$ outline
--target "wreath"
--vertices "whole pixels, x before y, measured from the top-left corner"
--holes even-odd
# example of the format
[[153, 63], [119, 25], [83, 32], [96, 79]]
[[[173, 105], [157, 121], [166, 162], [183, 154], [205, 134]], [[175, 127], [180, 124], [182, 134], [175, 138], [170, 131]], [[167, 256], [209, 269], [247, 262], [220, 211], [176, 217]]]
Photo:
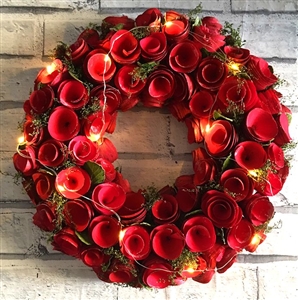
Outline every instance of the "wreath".
[[[270, 228], [269, 223], [274, 215], [274, 207], [269, 198], [281, 190], [289, 172], [289, 163], [284, 152], [292, 143], [288, 130], [291, 112], [280, 100], [281, 94], [275, 90], [280, 81], [266, 61], [244, 48], [237, 28], [226, 22], [223, 27], [215, 17], [199, 17], [197, 9], [186, 15], [171, 10], [163, 14], [158, 8], [151, 8], [132, 19], [127, 16], [108, 16], [100, 26], [92, 25], [83, 31], [71, 46], [60, 42], [54, 50], [52, 64], [40, 70], [34, 82], [34, 88], [24, 106], [25, 118], [21, 125], [23, 134], [13, 158], [14, 166], [21, 178], [23, 186], [36, 208], [32, 222], [49, 235], [54, 249], [79, 259], [94, 270], [100, 280], [110, 283], [126, 284], [135, 287], [165, 288], [170, 285], [180, 285], [189, 278], [201, 283], [208, 283], [216, 272], [223, 273], [232, 266], [241, 251], [254, 252], [264, 240]], [[166, 108], [178, 120], [187, 126], [189, 143], [196, 143], [197, 147], [193, 152], [193, 174], [180, 174], [173, 184], [159, 189], [153, 186], [135, 191], [131, 190], [129, 182], [113, 164], [118, 156], [116, 149], [106, 133], [112, 134], [116, 127], [117, 114], [133, 109], [136, 105], [151, 108]]]

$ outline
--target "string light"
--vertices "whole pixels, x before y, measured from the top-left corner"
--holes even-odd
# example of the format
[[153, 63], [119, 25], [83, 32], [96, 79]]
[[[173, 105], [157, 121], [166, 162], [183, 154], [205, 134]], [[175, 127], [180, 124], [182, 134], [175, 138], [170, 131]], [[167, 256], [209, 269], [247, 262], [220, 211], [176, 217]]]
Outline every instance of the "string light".
[[18, 139], [18, 144], [20, 145], [24, 143], [25, 141], [25, 140], [24, 136], [20, 136]]
[[171, 21], [169, 21], [165, 23], [164, 25], [165, 27], [169, 27], [174, 24], [173, 23], [172, 21]]
[[258, 234], [254, 234], [254, 236], [253, 236], [251, 241], [250, 244], [253, 245], [258, 245], [260, 241], [261, 238], [260, 237]]
[[255, 170], [248, 170], [249, 175], [253, 177], [258, 177], [257, 171]]
[[52, 64], [47, 66], [46, 69], [48, 74], [50, 74], [54, 72], [56, 68], [54, 64], [52, 62]]
[[126, 230], [120, 230], [119, 235], [119, 243], [121, 243], [125, 235]]
[[209, 132], [210, 128], [210, 124], [207, 124], [205, 130], [206, 133]]

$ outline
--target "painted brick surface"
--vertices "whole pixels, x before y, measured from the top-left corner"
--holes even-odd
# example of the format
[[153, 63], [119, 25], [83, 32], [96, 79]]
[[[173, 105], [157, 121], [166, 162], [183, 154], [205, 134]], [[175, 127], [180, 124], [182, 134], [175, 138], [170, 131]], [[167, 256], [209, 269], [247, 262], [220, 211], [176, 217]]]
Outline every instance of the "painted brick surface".
[[[298, 175], [298, 148], [288, 153], [292, 156], [290, 175], [282, 191], [272, 199], [277, 211], [275, 221], [282, 220], [282, 227], [271, 232], [255, 254], [244, 253], [239, 256], [239, 262], [224, 274], [216, 276], [209, 285], [203, 285], [190, 281], [181, 286], [157, 291], [139, 290], [109, 285], [99, 281], [94, 273], [80, 262], [53, 251], [40, 230], [32, 225], [31, 221], [34, 211], [29, 199], [20, 186], [15, 186], [12, 177], [4, 174], [15, 174], [11, 159], [16, 147], [16, 139], [20, 133], [16, 126], [23, 116], [22, 103], [28, 96], [37, 72], [49, 62], [48, 56], [58, 41], [73, 43], [81, 30], [90, 23], [99, 23], [106, 16], [124, 14], [134, 17], [148, 7], [159, 7], [163, 10], [173, 9], [186, 11], [201, 2], [188, 0], [176, 1], [106, 0], [59, 1], [51, 0], [1, 0], [0, 5], [1, 9], [1, 26], [0, 69], [1, 73], [0, 104], [0, 248], [1, 261], [0, 297], [5, 300], [94, 299], [108, 300], [159, 299], [189, 299], [219, 300], [223, 299], [264, 300], [282, 299], [291, 300], [298, 298], [297, 290], [298, 254], [297, 248], [298, 204], [296, 187]], [[145, 187], [154, 183], [158, 189], [167, 184], [172, 184], [177, 176], [190, 173], [192, 169], [191, 152], [197, 145], [187, 145], [187, 128], [163, 111], [136, 108], [132, 111], [119, 115], [116, 130], [111, 137], [119, 151], [119, 159], [115, 165], [122, 167], [123, 175], [129, 179], [134, 190]], [[252, 54], [268, 58], [276, 73], [288, 82], [277, 89], [284, 95], [283, 100], [286, 105], [290, 105], [293, 112], [293, 119], [290, 131], [293, 138], [298, 141], [298, 94], [297, 1], [257, 0], [233, 0], [209, 1], [202, 1], [204, 11], [217, 17], [221, 22], [230, 21], [237, 26], [242, 24], [242, 37], [247, 40], [245, 47], [250, 49]], [[100, 4], [103, 10], [97, 11]]]
[[0, 26], [0, 34], [1, 38], [0, 45], [0, 54], [13, 55], [35, 55], [34, 46], [35, 36], [35, 21], [30, 19], [14, 20], [10, 18], [1, 17]]
[[262, 10], [260, 11], [281, 12], [293, 12], [298, 10], [298, 6], [297, 1], [293, 0], [265, 0], [261, 1], [257, 0], [232, 0], [231, 2], [232, 6], [232, 10], [236, 12], [241, 11], [239, 12], [257, 11]]
[[150, 1], [134, 0], [101, 0], [101, 8], [150, 8], [152, 7], [174, 9], [192, 9], [196, 7], [201, 2], [204, 10], [221, 11], [224, 9], [225, 5], [228, 1], [216, 0], [209, 0], [211, 1], [205, 0], [200, 1], [170, 0], [154, 0]]

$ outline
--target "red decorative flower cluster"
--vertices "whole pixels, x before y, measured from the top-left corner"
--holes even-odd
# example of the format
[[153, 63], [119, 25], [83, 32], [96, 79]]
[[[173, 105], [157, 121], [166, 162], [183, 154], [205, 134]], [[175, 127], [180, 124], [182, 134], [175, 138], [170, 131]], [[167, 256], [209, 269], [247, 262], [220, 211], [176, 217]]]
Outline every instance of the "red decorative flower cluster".
[[[173, 11], [162, 14], [157, 8], [147, 10], [134, 20], [125, 16], [105, 18], [98, 32], [95, 28], [87, 28], [72, 45], [58, 44], [53, 63], [40, 71], [35, 80], [34, 89], [24, 106], [23, 140], [13, 158], [14, 166], [23, 179], [23, 185], [36, 208], [32, 223], [51, 233], [54, 249], [79, 259], [94, 270], [99, 278], [108, 283], [123, 283], [138, 287], [146, 286], [158, 288], [181, 284], [189, 278], [202, 283], [208, 283], [216, 272], [223, 273], [232, 265], [241, 250], [253, 252], [266, 237], [266, 229], [274, 214], [274, 208], [269, 198], [281, 190], [290, 170], [283, 149], [291, 140], [288, 132], [290, 111], [278, 100], [281, 96], [274, 88], [278, 80], [268, 63], [241, 46], [236, 31], [222, 26], [214, 16], [194, 19]], [[185, 123], [188, 129], [188, 142], [198, 144], [193, 154], [193, 174], [179, 176], [173, 186], [167, 186], [158, 191], [151, 187], [146, 190], [132, 191], [128, 182], [112, 164], [118, 157], [116, 147], [104, 134], [115, 132], [117, 112], [132, 109], [137, 103], [149, 107], [166, 107], [177, 120]]]

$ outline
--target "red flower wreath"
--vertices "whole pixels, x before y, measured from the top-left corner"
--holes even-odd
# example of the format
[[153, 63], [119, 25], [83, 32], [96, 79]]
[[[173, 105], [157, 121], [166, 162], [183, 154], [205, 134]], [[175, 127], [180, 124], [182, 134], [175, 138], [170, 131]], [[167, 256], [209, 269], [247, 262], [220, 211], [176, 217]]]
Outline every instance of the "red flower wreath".
[[[100, 279], [109, 283], [124, 283], [136, 287], [148, 286], [158, 288], [181, 284], [189, 278], [202, 283], [208, 283], [216, 272], [223, 273], [232, 265], [241, 250], [253, 252], [266, 237], [266, 229], [274, 214], [274, 208], [269, 198], [281, 190], [289, 172], [288, 163], [284, 155], [284, 146], [291, 142], [288, 130], [290, 110], [279, 102], [280, 95], [275, 89], [277, 78], [266, 61], [252, 54], [242, 46], [239, 36], [229, 25], [224, 28], [215, 17], [191, 18], [173, 11], [163, 13], [152, 7], [133, 20], [127, 17], [108, 17], [102, 23], [100, 32], [91, 27], [82, 32], [75, 43], [68, 47], [62, 43], [57, 46], [53, 63], [40, 71], [35, 80], [34, 90], [24, 104], [25, 118], [23, 133], [24, 140], [13, 157], [14, 166], [23, 178], [23, 184], [36, 209], [32, 222], [45, 231], [51, 232], [54, 249], [79, 259], [94, 270]], [[167, 186], [158, 191], [151, 187], [146, 190], [132, 191], [128, 181], [112, 166], [117, 157], [117, 150], [104, 133], [113, 133], [116, 126], [117, 112], [131, 110], [137, 103], [149, 107], [167, 107], [172, 115], [188, 127], [188, 143], [197, 143], [197, 149], [193, 151], [193, 174], [179, 176], [172, 187]]]

